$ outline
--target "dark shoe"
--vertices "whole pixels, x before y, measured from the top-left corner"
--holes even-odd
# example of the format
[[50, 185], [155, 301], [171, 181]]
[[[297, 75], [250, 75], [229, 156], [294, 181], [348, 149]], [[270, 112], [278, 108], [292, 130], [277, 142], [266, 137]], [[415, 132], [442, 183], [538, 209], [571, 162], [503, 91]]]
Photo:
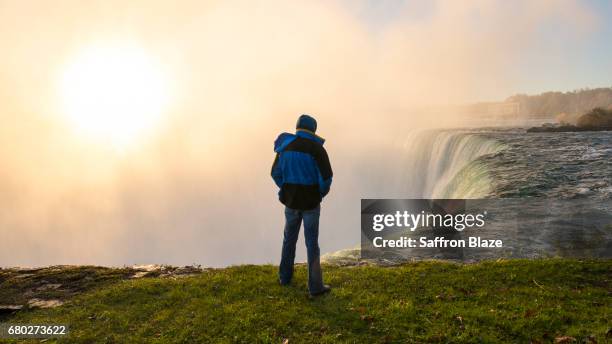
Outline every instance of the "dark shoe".
[[331, 287], [328, 285], [323, 285], [323, 287], [321, 290], [314, 293], [310, 293], [310, 296], [313, 297], [319, 296], [330, 292], [331, 291]]
[[280, 280], [278, 281], [280, 286], [288, 286], [292, 283], [290, 281], [285, 283], [286, 282], [283, 282]]

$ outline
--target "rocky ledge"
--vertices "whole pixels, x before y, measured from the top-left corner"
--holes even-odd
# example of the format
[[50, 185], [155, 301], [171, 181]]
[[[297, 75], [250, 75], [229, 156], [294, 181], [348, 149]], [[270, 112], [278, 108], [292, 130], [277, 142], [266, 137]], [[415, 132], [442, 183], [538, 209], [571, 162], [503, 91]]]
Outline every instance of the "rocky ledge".
[[92, 289], [124, 279], [131, 279], [155, 277], [168, 278], [178, 278], [195, 275], [207, 271], [199, 266], [189, 266], [179, 267], [164, 265], [138, 265], [129, 267], [115, 268], [88, 266], [54, 266], [38, 268], [0, 268], [0, 321], [22, 309], [43, 308], [52, 308], [60, 306], [67, 302], [74, 296]]

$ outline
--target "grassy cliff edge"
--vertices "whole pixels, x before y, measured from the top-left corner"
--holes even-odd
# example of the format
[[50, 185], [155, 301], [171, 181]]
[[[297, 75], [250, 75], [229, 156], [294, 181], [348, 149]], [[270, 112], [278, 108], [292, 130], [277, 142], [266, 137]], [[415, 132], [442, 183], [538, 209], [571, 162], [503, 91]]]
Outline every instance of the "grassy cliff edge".
[[570, 342], [604, 343], [611, 340], [612, 260], [541, 259], [537, 260], [504, 260], [465, 264], [434, 261], [415, 262], [393, 267], [365, 266], [324, 266], [324, 278], [334, 288], [331, 294], [310, 300], [306, 291], [306, 268], [301, 265], [296, 267], [296, 275], [292, 287], [278, 286], [275, 266], [237, 266], [220, 269], [210, 269], [183, 274], [161, 273], [143, 274], [135, 278], [132, 270], [89, 267], [66, 267], [32, 272], [23, 277], [9, 269], [0, 270], [0, 304], [24, 303], [26, 298], [59, 299], [64, 305], [51, 308], [25, 307], [13, 314], [0, 317], [1, 322], [19, 324], [69, 324], [71, 333], [60, 342], [87, 343], [261, 342], [265, 343], [406, 342], [451, 342], [456, 343], [509, 342], [529, 343]]

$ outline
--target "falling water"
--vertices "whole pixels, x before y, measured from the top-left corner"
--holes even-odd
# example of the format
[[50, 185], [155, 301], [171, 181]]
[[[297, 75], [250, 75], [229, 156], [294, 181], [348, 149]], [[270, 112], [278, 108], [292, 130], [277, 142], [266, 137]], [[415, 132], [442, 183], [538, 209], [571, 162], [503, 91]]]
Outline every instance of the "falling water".
[[490, 194], [493, 182], [485, 167], [478, 159], [485, 156], [494, 154], [502, 150], [504, 146], [500, 142], [477, 134], [455, 131], [432, 131], [413, 131], [402, 141], [398, 142], [402, 157], [395, 183], [407, 195], [414, 198], [482, 198]]

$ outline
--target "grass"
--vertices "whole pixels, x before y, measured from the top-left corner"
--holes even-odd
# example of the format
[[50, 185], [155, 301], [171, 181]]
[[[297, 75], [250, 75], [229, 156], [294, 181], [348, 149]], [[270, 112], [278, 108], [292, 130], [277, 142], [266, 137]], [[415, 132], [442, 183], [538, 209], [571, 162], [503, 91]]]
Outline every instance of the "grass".
[[351, 267], [324, 266], [324, 277], [334, 288], [332, 293], [315, 299], [309, 299], [306, 290], [306, 268], [297, 265], [293, 286], [285, 287], [278, 286], [275, 266], [239, 266], [206, 271], [194, 277], [125, 279], [102, 285], [73, 297], [63, 306], [50, 309], [25, 309], [5, 321], [12, 323], [62, 323], [70, 325], [71, 334], [60, 343], [207, 343], [211, 342], [238, 343], [321, 343], [447, 342], [458, 343], [550, 343], [563, 336], [573, 337], [578, 342], [604, 343], [611, 340], [612, 260], [543, 259], [525, 260], [489, 261], [475, 264], [459, 264], [433, 261], [412, 263], [396, 267], [357, 266]]

